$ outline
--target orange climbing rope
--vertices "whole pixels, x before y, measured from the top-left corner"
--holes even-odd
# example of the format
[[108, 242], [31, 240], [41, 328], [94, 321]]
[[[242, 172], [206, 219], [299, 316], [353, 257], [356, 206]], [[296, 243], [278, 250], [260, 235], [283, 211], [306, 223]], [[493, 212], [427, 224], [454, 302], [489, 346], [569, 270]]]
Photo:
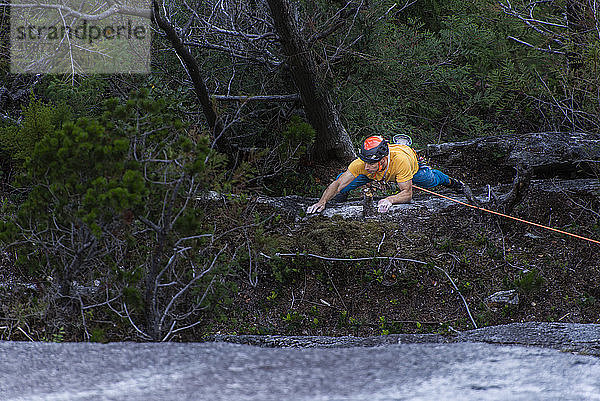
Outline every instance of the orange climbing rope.
[[466, 203], [441, 194], [435, 192], [427, 189], [422, 188], [413, 184], [413, 187], [420, 190], [443, 198], [463, 205], [472, 208], [493, 214], [515, 220], [524, 223], [563, 234], [594, 243], [600, 245], [600, 241], [592, 239], [568, 232], [533, 222], [529, 221], [505, 214]]

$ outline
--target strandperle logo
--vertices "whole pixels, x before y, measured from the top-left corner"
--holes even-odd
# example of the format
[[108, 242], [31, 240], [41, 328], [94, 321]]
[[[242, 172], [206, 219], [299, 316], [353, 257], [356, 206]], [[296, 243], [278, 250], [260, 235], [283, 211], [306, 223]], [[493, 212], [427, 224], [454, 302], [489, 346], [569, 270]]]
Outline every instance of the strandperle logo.
[[16, 27], [17, 35], [16, 40], [63, 40], [67, 34], [69, 37], [83, 40], [90, 44], [98, 40], [144, 40], [147, 33], [146, 26], [142, 25], [133, 26], [131, 19], [128, 19], [126, 25], [112, 26], [98, 26], [84, 19], [80, 25], [75, 27], [63, 25], [45, 26], [38, 26], [34, 25], [20, 26]]
[[13, 0], [11, 7], [11, 72], [16, 73], [84, 74], [97, 73], [149, 73], [151, 34], [150, 24], [151, 12], [148, 0], [131, 0], [96, 2], [77, 0], [53, 0], [34, 3], [29, 0]]

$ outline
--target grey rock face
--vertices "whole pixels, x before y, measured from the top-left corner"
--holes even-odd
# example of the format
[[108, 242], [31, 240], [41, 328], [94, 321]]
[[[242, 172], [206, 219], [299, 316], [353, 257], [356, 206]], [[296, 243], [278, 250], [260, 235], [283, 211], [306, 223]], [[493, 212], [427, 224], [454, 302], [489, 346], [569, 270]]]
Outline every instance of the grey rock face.
[[[344, 219], [360, 220], [365, 218], [364, 209], [364, 200], [352, 200], [339, 204], [328, 205], [322, 213], [302, 217], [307, 207], [318, 200], [293, 195], [279, 198], [260, 197], [256, 199], [257, 203], [269, 205], [297, 216], [298, 219], [313, 218], [320, 216], [330, 218], [338, 216]], [[407, 217], [419, 219], [427, 219], [442, 211], [448, 210], [452, 208], [462, 208], [466, 207], [449, 200], [431, 195], [427, 195], [418, 200], [414, 200], [408, 204], [394, 204], [387, 213], [379, 213], [375, 210], [367, 218], [386, 220]], [[596, 179], [557, 180], [532, 180], [530, 191], [541, 193], [553, 193], [559, 191], [569, 191], [597, 195], [600, 191], [600, 181]], [[484, 205], [489, 202], [490, 190], [499, 195], [507, 194], [511, 189], [509, 184], [491, 187], [473, 188], [469, 196], [478, 203]], [[470, 203], [466, 196], [451, 194], [450, 197], [464, 203]]]
[[491, 136], [460, 142], [437, 144], [431, 144], [426, 147], [429, 157], [448, 157], [451, 162], [466, 162], [477, 159], [482, 162], [486, 162], [491, 166], [501, 165], [514, 167], [523, 162], [535, 169], [540, 170], [549, 169], [556, 166], [575, 165], [593, 160], [600, 160], [600, 136], [581, 133], [544, 132], [521, 135]]
[[[376, 346], [337, 348], [265, 348], [220, 342], [196, 344], [141, 344], [137, 343], [91, 344], [16, 343], [0, 342], [0, 400], [145, 400], [384, 400], [594, 400], [600, 393], [600, 358], [565, 353], [550, 349], [477, 343], [429, 343], [391, 344]], [[503, 334], [499, 329], [496, 340], [504, 341]], [[485, 338], [485, 331], [469, 334]], [[555, 328], [550, 327], [543, 332], [550, 335]]]

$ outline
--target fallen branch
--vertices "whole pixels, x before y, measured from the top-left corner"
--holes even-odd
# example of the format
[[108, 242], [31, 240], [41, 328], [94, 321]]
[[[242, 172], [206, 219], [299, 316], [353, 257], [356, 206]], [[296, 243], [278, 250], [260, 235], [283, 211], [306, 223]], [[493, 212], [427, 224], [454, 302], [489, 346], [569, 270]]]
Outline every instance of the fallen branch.
[[525, 197], [528, 191], [533, 171], [530, 167], [524, 165], [520, 165], [516, 167], [517, 172], [513, 181], [511, 190], [500, 199], [500, 206], [503, 207], [505, 213], [511, 213], [516, 205], [518, 205]]
[[[421, 261], [412, 259], [402, 258], [387, 256], [366, 257], [356, 258], [336, 258], [326, 257], [310, 253], [302, 253], [292, 254], [276, 253], [274, 257], [294, 257], [299, 256], [312, 257], [318, 259], [329, 261], [356, 261], [375, 260], [379, 260], [383, 259], [388, 260], [395, 260], [408, 262], [412, 262], [425, 265], [429, 263]], [[261, 252], [260, 255], [268, 259], [273, 259], [273, 257], [267, 255]]]
[[287, 102], [294, 102], [300, 100], [300, 96], [297, 94], [291, 94], [287, 95], [260, 95], [250, 96], [216, 95], [211, 95], [215, 100], [224, 101], [240, 101], [244, 102], [249, 101], [260, 101]]

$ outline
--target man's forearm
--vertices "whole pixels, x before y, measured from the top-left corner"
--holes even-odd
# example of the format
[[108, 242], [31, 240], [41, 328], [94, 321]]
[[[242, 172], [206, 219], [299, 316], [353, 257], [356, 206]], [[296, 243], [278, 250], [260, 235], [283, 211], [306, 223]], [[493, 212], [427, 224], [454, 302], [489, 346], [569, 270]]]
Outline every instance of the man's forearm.
[[327, 187], [319, 201], [319, 203], [323, 203], [324, 204], [328, 201], [332, 199], [339, 191], [339, 187], [336, 181], [334, 181]]
[[412, 191], [406, 190], [403, 190], [392, 196], [385, 197], [393, 204], [410, 203], [412, 199]]
[[327, 202], [333, 198], [355, 178], [348, 170], [339, 176], [336, 180], [329, 185], [323, 193], [319, 201], [313, 205], [309, 206], [307, 209], [307, 214], [316, 213], [320, 212], [324, 210]]

